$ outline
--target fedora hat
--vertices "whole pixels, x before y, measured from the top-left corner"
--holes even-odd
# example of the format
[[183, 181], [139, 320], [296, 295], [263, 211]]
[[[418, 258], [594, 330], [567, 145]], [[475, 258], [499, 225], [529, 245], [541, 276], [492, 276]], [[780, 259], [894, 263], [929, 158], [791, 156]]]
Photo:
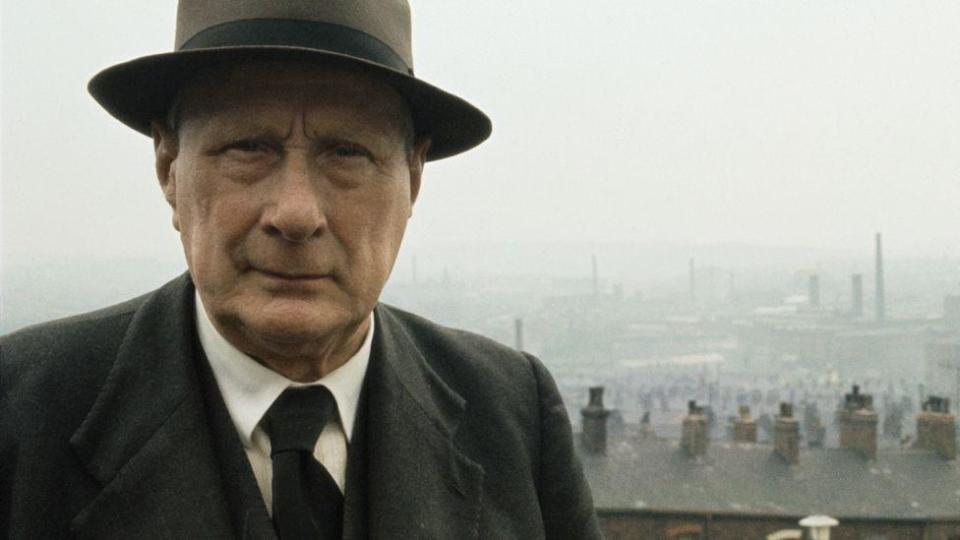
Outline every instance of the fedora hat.
[[111, 115], [135, 130], [150, 136], [152, 120], [164, 118], [182, 85], [203, 69], [238, 61], [273, 60], [296, 60], [343, 67], [367, 73], [390, 84], [409, 104], [417, 133], [430, 135], [433, 140], [426, 159], [436, 160], [469, 150], [484, 141], [491, 133], [491, 122], [483, 112], [464, 100], [414, 77], [411, 43], [410, 9], [406, 0], [179, 0], [174, 52], [145, 56], [104, 69], [92, 78], [88, 86], [89, 92]]

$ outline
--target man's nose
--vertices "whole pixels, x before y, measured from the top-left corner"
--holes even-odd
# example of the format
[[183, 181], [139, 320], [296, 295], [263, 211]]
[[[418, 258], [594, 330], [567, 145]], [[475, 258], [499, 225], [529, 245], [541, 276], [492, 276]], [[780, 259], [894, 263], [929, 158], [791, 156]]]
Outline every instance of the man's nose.
[[300, 156], [288, 155], [275, 181], [272, 199], [263, 216], [263, 223], [268, 233], [292, 242], [301, 243], [321, 234], [326, 226], [326, 219], [319, 187], [312, 177], [307, 160]]

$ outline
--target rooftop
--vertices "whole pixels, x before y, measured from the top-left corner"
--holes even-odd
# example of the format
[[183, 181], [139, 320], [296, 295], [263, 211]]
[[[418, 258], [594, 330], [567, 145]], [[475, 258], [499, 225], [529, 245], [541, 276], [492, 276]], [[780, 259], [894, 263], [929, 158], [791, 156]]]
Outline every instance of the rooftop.
[[946, 460], [931, 450], [917, 449], [880, 450], [875, 461], [866, 460], [854, 451], [839, 449], [804, 450], [800, 453], [800, 464], [791, 466], [775, 453], [771, 445], [711, 441], [705, 457], [690, 459], [678, 442], [651, 437], [646, 439], [629, 437], [610, 437], [606, 455], [591, 455], [581, 452], [581, 458], [598, 510], [690, 511], [695, 512], [787, 515], [804, 515], [824, 513], [842, 518], [893, 518], [908, 519], [957, 518], [960, 514], [960, 460]]

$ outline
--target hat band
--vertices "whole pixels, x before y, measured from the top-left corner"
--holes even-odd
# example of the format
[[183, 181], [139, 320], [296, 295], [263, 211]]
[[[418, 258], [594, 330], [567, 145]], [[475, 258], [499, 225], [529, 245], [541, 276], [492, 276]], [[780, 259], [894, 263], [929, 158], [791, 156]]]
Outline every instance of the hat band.
[[179, 50], [245, 46], [266, 46], [299, 47], [347, 55], [370, 61], [412, 75], [413, 71], [393, 49], [373, 36], [353, 28], [325, 22], [283, 19], [248, 19], [224, 23], [210, 27], [194, 35], [181, 46]]

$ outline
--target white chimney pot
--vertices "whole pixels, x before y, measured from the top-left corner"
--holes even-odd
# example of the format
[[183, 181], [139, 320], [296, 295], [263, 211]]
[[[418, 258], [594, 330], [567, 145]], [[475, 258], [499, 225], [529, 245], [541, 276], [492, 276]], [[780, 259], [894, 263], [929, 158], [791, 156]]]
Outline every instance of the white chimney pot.
[[830, 529], [840, 523], [835, 519], [825, 515], [811, 515], [800, 520], [799, 525], [809, 529], [809, 533], [811, 540], [829, 540], [830, 536]]

